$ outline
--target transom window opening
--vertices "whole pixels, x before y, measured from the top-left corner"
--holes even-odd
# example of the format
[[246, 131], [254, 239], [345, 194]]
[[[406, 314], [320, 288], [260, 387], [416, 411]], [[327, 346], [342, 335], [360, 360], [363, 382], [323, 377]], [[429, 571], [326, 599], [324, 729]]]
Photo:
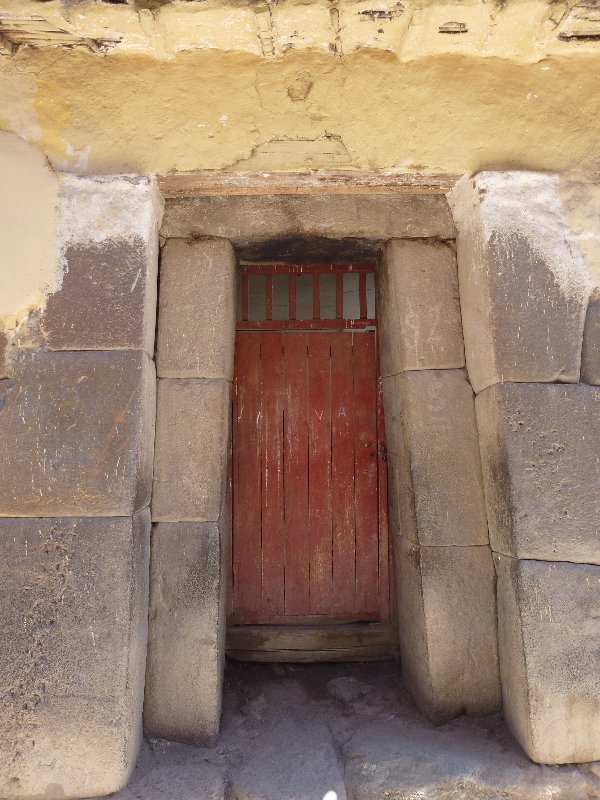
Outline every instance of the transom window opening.
[[375, 324], [375, 284], [374, 267], [370, 265], [314, 265], [250, 264], [246, 263], [241, 265], [239, 276], [237, 317], [238, 327], [249, 328], [279, 327], [278, 323], [286, 323], [285, 327], [314, 328], [340, 327], [342, 320], [346, 327], [367, 327]]

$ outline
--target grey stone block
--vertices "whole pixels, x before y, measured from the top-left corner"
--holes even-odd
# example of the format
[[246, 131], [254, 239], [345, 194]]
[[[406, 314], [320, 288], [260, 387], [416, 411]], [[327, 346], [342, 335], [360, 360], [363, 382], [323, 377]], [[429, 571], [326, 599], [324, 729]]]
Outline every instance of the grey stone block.
[[48, 348], [56, 351], [77, 350], [144, 349], [152, 356], [154, 345], [158, 251], [158, 227], [162, 209], [156, 188], [152, 180], [138, 176], [87, 176], [63, 175], [60, 179], [58, 234], [59, 245], [58, 272], [60, 277], [58, 290], [49, 296], [41, 321]]
[[149, 735], [195, 744], [205, 744], [214, 741], [219, 732], [225, 643], [225, 568], [226, 530], [217, 523], [160, 523], [154, 526], [152, 542], [149, 644], [144, 718], [146, 731]]
[[551, 764], [594, 761], [600, 758], [600, 567], [562, 562], [551, 563], [531, 560], [518, 560], [499, 555], [494, 555], [498, 578], [499, 643], [504, 711], [508, 725], [529, 757], [536, 762]]
[[592, 283], [581, 253], [572, 240], [571, 232], [563, 218], [557, 175], [525, 172], [483, 172], [473, 178], [462, 179], [451, 194], [457, 229], [458, 266], [466, 361], [473, 389], [477, 392], [499, 381], [536, 382], [577, 382], [580, 372], [581, 346], [587, 302]]
[[582, 350], [581, 373], [581, 380], [588, 384], [596, 385], [600, 385], [600, 288], [596, 288], [593, 292], [588, 305], [585, 323]]
[[487, 714], [500, 707], [500, 692], [497, 647], [496, 604], [492, 556], [488, 546], [446, 547], [420, 547], [397, 537], [395, 541], [398, 584], [398, 608], [401, 658], [403, 674], [407, 687], [421, 711], [436, 723], [444, 722], [462, 713]]
[[148, 572], [150, 517], [147, 509], [130, 518], [0, 519], [0, 588], [2, 615], [0, 642], [1, 703], [0, 728], [0, 796], [5, 798], [58, 797], [75, 798], [109, 794], [119, 790], [128, 782], [140, 744], [147, 634]]
[[216, 521], [219, 517], [225, 495], [231, 421], [231, 384], [223, 380], [159, 379], [158, 386], [155, 462], [152, 512], [154, 521]]
[[407, 370], [459, 368], [465, 365], [458, 287], [458, 279], [455, 253], [449, 246], [441, 243], [403, 240], [392, 240], [386, 247], [378, 272], [377, 288], [381, 375], [388, 376]]
[[157, 350], [157, 372], [160, 377], [224, 378], [232, 381], [235, 328], [235, 254], [231, 243], [224, 239], [210, 239], [196, 240], [170, 239], [162, 249]]
[[411, 542], [423, 545], [476, 545], [489, 543], [473, 394], [464, 370], [409, 371], [383, 380], [386, 436], [389, 468], [388, 479], [392, 529]]
[[127, 516], [149, 504], [151, 490], [155, 392], [154, 365], [144, 352], [21, 353], [13, 362], [11, 381], [6, 381], [0, 405], [0, 516], [14, 517], [61, 516]]
[[477, 397], [476, 404], [491, 544], [494, 551], [517, 558], [600, 563], [600, 388], [583, 385], [554, 385], [506, 383], [488, 388]]
[[309, 238], [313, 237], [378, 239], [433, 237], [445, 239], [454, 237], [454, 227], [447, 200], [444, 196], [399, 194], [373, 195], [233, 195], [167, 199], [161, 233], [166, 237], [214, 236], [230, 239], [237, 246], [244, 246], [269, 239]]

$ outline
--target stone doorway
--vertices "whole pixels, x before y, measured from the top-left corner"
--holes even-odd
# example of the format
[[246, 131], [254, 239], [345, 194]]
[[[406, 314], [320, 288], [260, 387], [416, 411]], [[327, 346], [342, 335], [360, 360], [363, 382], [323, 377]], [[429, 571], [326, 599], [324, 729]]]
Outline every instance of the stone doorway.
[[[153, 512], [155, 521], [150, 605], [153, 622], [150, 640], [145, 726], [153, 734], [193, 741], [217, 735], [226, 628], [227, 541], [229, 534], [230, 479], [227, 468], [235, 332], [236, 264], [366, 264], [377, 274], [379, 345], [388, 452], [388, 493], [394, 560], [399, 579], [398, 609], [401, 651], [405, 678], [422, 711], [438, 722], [466, 711], [484, 713], [500, 707], [494, 574], [487, 529], [472, 390], [466, 377], [452, 217], [443, 192], [419, 193], [400, 192], [284, 195], [241, 194], [237, 191], [221, 196], [174, 197], [167, 202], [164, 221], [158, 329], [158, 409]], [[202, 674], [202, 696], [187, 692], [171, 681], [176, 652], [178, 673], [192, 687]], [[181, 579], [187, 573], [194, 576], [190, 585]], [[448, 481], [448, 468], [458, 478]]]

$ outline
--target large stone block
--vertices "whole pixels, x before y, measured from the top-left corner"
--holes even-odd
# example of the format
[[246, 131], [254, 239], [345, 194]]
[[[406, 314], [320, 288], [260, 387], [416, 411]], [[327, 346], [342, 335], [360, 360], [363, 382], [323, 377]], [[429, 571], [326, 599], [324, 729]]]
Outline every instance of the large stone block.
[[492, 712], [501, 706], [497, 648], [496, 602], [492, 556], [488, 546], [444, 547], [419, 547], [396, 537], [396, 565], [398, 580], [398, 606], [401, 660], [405, 682], [419, 709], [437, 724], [464, 713], [483, 714]]
[[432, 237], [444, 239], [454, 238], [454, 227], [447, 199], [441, 195], [399, 194], [378, 195], [340, 194], [290, 195], [217, 195], [187, 198], [172, 198], [167, 201], [161, 232], [164, 237], [216, 236], [229, 239], [242, 248], [269, 239], [312, 238], [316, 237], [339, 238], [363, 238], [385, 241], [391, 238], [419, 238]]
[[147, 628], [150, 516], [147, 509], [130, 518], [0, 519], [0, 590], [2, 614], [0, 641], [1, 704], [0, 725], [0, 796], [4, 798], [74, 798], [113, 793], [126, 785], [134, 766], [141, 737]]
[[580, 384], [574, 385], [513, 384], [507, 383], [488, 388], [477, 397], [476, 403], [491, 543], [494, 551], [517, 558], [600, 563], [600, 460], [600, 388]]
[[126, 516], [149, 504], [151, 489], [155, 396], [154, 366], [145, 352], [21, 353], [13, 363], [11, 380], [6, 382], [0, 405], [0, 516], [14, 517], [61, 516]]
[[499, 381], [548, 382], [577, 382], [580, 373], [581, 345], [588, 297], [592, 284], [584, 261], [563, 218], [557, 175], [523, 172], [483, 172], [473, 178], [466, 178], [458, 183], [451, 197], [457, 229], [458, 266], [466, 361], [472, 385], [477, 392]]
[[146, 732], [153, 736], [197, 744], [205, 744], [215, 740], [219, 730], [225, 645], [225, 565], [226, 531], [217, 523], [158, 523], [154, 528], [152, 540], [149, 644], [144, 718]]
[[89, 176], [63, 175], [60, 179], [58, 228], [59, 248], [57, 273], [59, 277], [57, 290], [49, 296], [42, 320], [42, 329], [50, 350], [83, 350], [144, 349], [152, 356], [155, 330], [158, 250], [158, 228], [163, 210], [154, 181], [140, 176]]
[[162, 249], [157, 351], [157, 372], [160, 377], [224, 378], [232, 381], [235, 328], [235, 254], [231, 243], [224, 239], [208, 239], [196, 240], [170, 239]]
[[473, 394], [464, 370], [433, 370], [408, 372], [383, 379], [386, 436], [389, 468], [389, 499], [393, 531], [412, 542], [424, 545], [476, 545], [489, 543]]
[[458, 287], [458, 279], [455, 252], [444, 243], [403, 240], [392, 240], [386, 247], [378, 272], [377, 289], [381, 375], [388, 376], [407, 370], [459, 368], [465, 365]]
[[596, 288], [592, 293], [588, 306], [586, 316], [582, 349], [581, 374], [581, 380], [589, 384], [596, 385], [600, 385], [600, 288]]
[[600, 566], [520, 560], [495, 554], [498, 583], [499, 643], [504, 710], [508, 725], [529, 757], [536, 762], [551, 764], [600, 760]]
[[225, 495], [230, 431], [231, 405], [231, 384], [223, 380], [160, 379], [158, 383], [156, 442], [152, 512], [154, 521], [216, 521], [219, 517]]

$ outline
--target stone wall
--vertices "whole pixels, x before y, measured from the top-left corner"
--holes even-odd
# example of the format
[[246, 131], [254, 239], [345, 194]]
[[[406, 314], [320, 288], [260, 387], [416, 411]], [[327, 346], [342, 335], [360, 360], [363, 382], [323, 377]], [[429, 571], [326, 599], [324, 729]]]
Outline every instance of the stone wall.
[[599, 351], [594, 284], [575, 238], [563, 219], [557, 176], [528, 173], [484, 173], [460, 183], [452, 196], [458, 232], [458, 264], [467, 369], [477, 396], [476, 407], [490, 535], [498, 581], [499, 652], [504, 710], [509, 726], [529, 756], [540, 763], [586, 762], [600, 757], [600, 672], [598, 668], [600, 589], [598, 522], [600, 423], [596, 365]]
[[125, 785], [135, 764], [141, 733], [147, 630], [150, 511], [156, 389], [153, 356], [158, 234], [161, 206], [153, 181], [139, 177], [88, 178], [58, 176], [56, 287], [42, 310], [29, 315], [13, 337], [0, 384], [0, 534], [3, 552], [0, 591], [4, 611], [0, 667], [2, 676], [0, 728], [0, 794], [4, 797], [79, 797], [112, 793]]
[[[532, 760], [556, 763], [600, 758], [598, 669], [600, 581], [596, 518], [600, 483], [598, 292], [577, 243], [563, 219], [556, 176], [524, 173], [485, 173], [463, 180], [452, 195], [459, 248], [444, 197], [261, 197], [261, 215], [251, 214], [258, 201], [243, 195], [170, 202], [165, 218], [155, 371], [153, 362], [160, 204], [153, 182], [142, 177], [52, 177], [57, 183], [57, 270], [44, 303], [37, 300], [10, 337], [0, 331], [0, 534], [4, 556], [0, 592], [6, 612], [0, 659], [3, 684], [0, 747], [0, 796], [97, 796], [117, 791], [129, 778], [140, 738], [145, 679], [145, 727], [149, 734], [195, 743], [213, 741], [219, 730], [225, 623], [225, 554], [228, 526], [231, 379], [233, 364], [236, 253], [297, 237], [376, 249], [385, 243], [378, 279], [380, 345], [388, 448], [390, 516], [399, 580], [399, 620], [404, 675], [418, 706], [435, 722], [499, 708], [501, 694], [508, 723]], [[147, 613], [151, 628], [146, 666]]]
[[150, 604], [150, 630], [145, 708], [145, 728], [150, 735], [194, 743], [213, 742], [219, 732], [225, 641], [225, 559], [229, 520], [229, 472], [231, 393], [235, 327], [235, 253], [229, 240], [220, 238], [190, 239], [170, 238], [162, 250], [157, 349], [158, 388], [156, 446], [152, 514], [155, 525], [153, 535]]
[[493, 562], [489, 544], [475, 416], [473, 391], [466, 376], [455, 251], [450, 244], [392, 239], [385, 250], [378, 278], [378, 319], [388, 455], [390, 522], [396, 560], [399, 624], [402, 666], [407, 685], [421, 710], [438, 723], [464, 712], [489, 713], [500, 706]]

